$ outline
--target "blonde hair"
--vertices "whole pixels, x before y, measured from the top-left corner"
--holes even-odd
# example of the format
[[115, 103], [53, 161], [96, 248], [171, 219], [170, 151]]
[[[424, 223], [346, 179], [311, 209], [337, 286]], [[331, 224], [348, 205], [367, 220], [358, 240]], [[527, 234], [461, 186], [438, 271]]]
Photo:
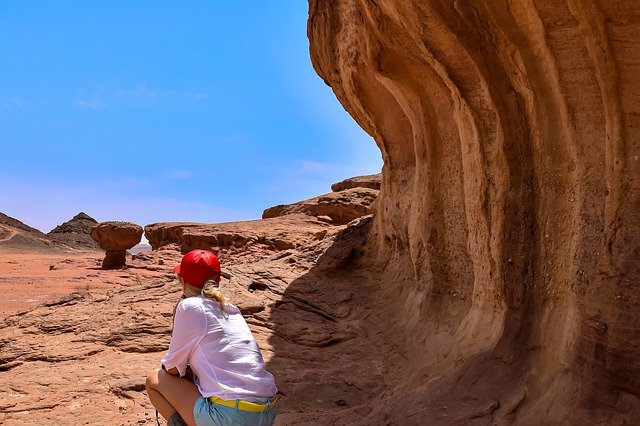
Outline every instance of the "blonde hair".
[[201, 295], [207, 298], [215, 300], [220, 304], [220, 308], [224, 311], [225, 305], [228, 300], [222, 293], [219, 287], [219, 283], [215, 279], [211, 278], [205, 282], [202, 288], [196, 287], [186, 282], [182, 277], [178, 275], [180, 282], [185, 285], [185, 293], [189, 292], [188, 293], [196, 295]]

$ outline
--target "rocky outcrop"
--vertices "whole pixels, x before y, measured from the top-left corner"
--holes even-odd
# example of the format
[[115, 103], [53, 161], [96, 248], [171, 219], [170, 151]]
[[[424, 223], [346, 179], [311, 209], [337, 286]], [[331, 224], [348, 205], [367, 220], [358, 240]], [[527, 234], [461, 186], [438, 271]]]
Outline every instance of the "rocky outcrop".
[[[333, 186], [334, 192], [292, 204], [274, 206], [263, 211], [262, 220], [211, 224], [202, 223], [174, 222], [149, 224], [144, 227], [145, 235], [153, 250], [177, 247], [184, 253], [196, 249], [223, 251], [230, 255], [248, 258], [265, 250], [281, 251], [298, 247], [324, 238], [329, 233], [335, 233], [351, 221], [373, 213], [374, 203], [379, 193], [379, 174], [348, 179]], [[374, 189], [377, 183], [378, 189]]]
[[640, 422], [640, 295], [636, 286], [640, 279], [640, 94], [640, 2], [623, 0], [554, 1], [424, 0], [311, 0], [308, 32], [313, 65], [349, 113], [375, 139], [385, 161], [378, 211], [367, 248], [368, 259], [384, 276], [390, 318], [395, 318], [385, 331], [398, 347], [388, 358], [384, 378], [388, 389], [380, 395], [380, 403], [362, 418], [362, 423], [447, 423], [481, 421], [489, 423]]
[[106, 221], [92, 227], [90, 233], [91, 238], [103, 249], [107, 252], [102, 264], [103, 269], [118, 269], [125, 265], [126, 261], [126, 251], [139, 243], [143, 233], [143, 228], [136, 224], [130, 222], [112, 221]]
[[340, 182], [336, 183], [331, 186], [332, 191], [337, 192], [342, 191], [353, 188], [367, 188], [377, 190], [379, 191], [381, 187], [381, 174], [376, 174], [372, 175], [367, 175], [354, 177], [346, 179]]
[[332, 226], [316, 218], [298, 214], [292, 214], [291, 216], [257, 221], [232, 222], [216, 224], [171, 222], [151, 224], [144, 227], [145, 235], [154, 251], [166, 247], [173, 248], [178, 247], [182, 253], [197, 249], [220, 251], [242, 257], [250, 257], [254, 253], [260, 253], [265, 250], [276, 251], [291, 249], [306, 243], [323, 239], [331, 230]]
[[70, 220], [59, 225], [47, 234], [53, 241], [67, 245], [72, 247], [90, 249], [99, 249], [99, 245], [91, 238], [90, 233], [92, 227], [98, 224], [98, 223], [95, 219], [83, 212], [80, 212]]
[[323, 218], [333, 224], [342, 225], [361, 217], [373, 213], [373, 204], [380, 191], [364, 187], [353, 187], [339, 192], [334, 192], [293, 204], [273, 206], [263, 211], [262, 218], [264, 219], [278, 217], [293, 214], [303, 214], [316, 217]]

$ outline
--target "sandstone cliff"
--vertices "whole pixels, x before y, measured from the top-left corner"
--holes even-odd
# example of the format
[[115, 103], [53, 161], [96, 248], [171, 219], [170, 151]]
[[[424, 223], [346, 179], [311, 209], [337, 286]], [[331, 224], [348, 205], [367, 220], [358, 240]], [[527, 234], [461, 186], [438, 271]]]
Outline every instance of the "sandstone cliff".
[[398, 346], [386, 361], [385, 390], [364, 424], [380, 418], [401, 423], [486, 421], [491, 422], [557, 422], [640, 421], [640, 291], [640, 158], [640, 2], [633, 0], [454, 0], [310, 0], [309, 36], [312, 64], [353, 118], [375, 139], [384, 159], [382, 191], [367, 249], [368, 262], [387, 279], [381, 290], [395, 319], [385, 333]]

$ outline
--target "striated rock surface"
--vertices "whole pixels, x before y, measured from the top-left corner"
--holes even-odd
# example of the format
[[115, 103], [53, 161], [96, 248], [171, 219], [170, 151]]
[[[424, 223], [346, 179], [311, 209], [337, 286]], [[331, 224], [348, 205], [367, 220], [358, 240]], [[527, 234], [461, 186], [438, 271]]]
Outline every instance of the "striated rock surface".
[[177, 247], [184, 253], [198, 248], [217, 251], [224, 250], [236, 256], [247, 258], [265, 250], [280, 251], [294, 248], [323, 239], [329, 234], [335, 233], [342, 226], [354, 220], [373, 213], [373, 205], [380, 190], [371, 188], [377, 180], [379, 185], [379, 175], [354, 177], [339, 183], [339, 188], [334, 192], [292, 204], [275, 206], [265, 210], [260, 220], [212, 224], [180, 222], [155, 223], [144, 226], [145, 236], [154, 250]]
[[332, 223], [338, 225], [346, 224], [351, 221], [366, 215], [373, 214], [373, 204], [379, 192], [378, 190], [362, 187], [353, 187], [339, 192], [334, 192], [296, 203], [287, 205], [280, 205], [268, 208], [262, 213], [262, 218], [265, 219], [295, 214], [303, 214], [321, 218], [325, 218]]
[[91, 228], [90, 235], [93, 240], [98, 243], [100, 247], [106, 251], [106, 254], [102, 266], [105, 269], [116, 269], [125, 265], [126, 259], [126, 251], [139, 243], [143, 233], [143, 228], [136, 224], [130, 222], [114, 221], [109, 221], [100, 223]]
[[70, 220], [59, 225], [47, 234], [53, 241], [65, 244], [69, 246], [88, 249], [99, 249], [99, 245], [92, 239], [90, 233], [92, 227], [98, 224], [98, 223], [95, 219], [83, 212], [80, 212]]
[[383, 332], [396, 348], [385, 361], [384, 376], [385, 388], [358, 424], [557, 423], [640, 423], [640, 167], [640, 2], [624, 0], [533, 0], [529, 1], [483, 0], [311, 0], [308, 32], [313, 65], [349, 113], [375, 139], [384, 160], [379, 208], [366, 250], [370, 265], [381, 273], [389, 321]]

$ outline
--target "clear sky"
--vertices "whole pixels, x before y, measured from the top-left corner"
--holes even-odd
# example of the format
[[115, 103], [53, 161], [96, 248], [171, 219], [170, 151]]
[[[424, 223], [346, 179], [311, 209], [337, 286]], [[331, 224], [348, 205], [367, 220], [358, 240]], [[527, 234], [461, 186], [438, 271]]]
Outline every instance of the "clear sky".
[[372, 139], [355, 124], [311, 66], [306, 35], [307, 1], [301, 0], [226, 2], [220, 1], [36, 1], [7, 0], [0, 3], [0, 211], [46, 232], [83, 210], [98, 220], [127, 220], [143, 225], [163, 221], [218, 222], [259, 218], [263, 209], [330, 192], [330, 184], [348, 177], [381, 171], [380, 153]]

